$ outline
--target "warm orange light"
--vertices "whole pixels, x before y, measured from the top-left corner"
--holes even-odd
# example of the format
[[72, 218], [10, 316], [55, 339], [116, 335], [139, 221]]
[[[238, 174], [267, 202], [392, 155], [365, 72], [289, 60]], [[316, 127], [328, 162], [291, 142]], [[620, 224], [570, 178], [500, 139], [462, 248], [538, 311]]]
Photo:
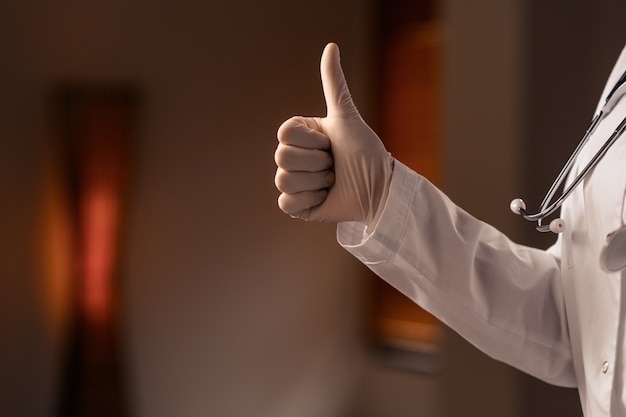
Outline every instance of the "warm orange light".
[[59, 161], [50, 154], [50, 159], [45, 163], [43, 193], [41, 203], [41, 240], [40, 255], [41, 253], [40, 273], [43, 280], [44, 300], [46, 312], [45, 316], [49, 323], [51, 334], [56, 337], [61, 335], [64, 331], [70, 314], [72, 282], [74, 274], [74, 250], [75, 246], [72, 220], [67, 199], [67, 191], [60, 177]]
[[[406, 21], [397, 27], [391, 27], [384, 43], [381, 120], [380, 132], [387, 148], [393, 155], [437, 185], [441, 185], [440, 138], [441, 134], [440, 111], [441, 91], [440, 87], [442, 42], [441, 24], [435, 18], [417, 19], [412, 22]], [[441, 347], [444, 335], [442, 324], [415, 303], [381, 280], [377, 280], [373, 329], [377, 342], [385, 346], [412, 351], [435, 352]]]
[[123, 85], [65, 85], [54, 96], [54, 144], [50, 156], [52, 180], [46, 200], [45, 274], [51, 288], [64, 287], [51, 292], [67, 314], [65, 326], [61, 330], [65, 337], [61, 391], [59, 395], [58, 415], [81, 415], [96, 416], [116, 414], [121, 416], [126, 407], [120, 341], [119, 322], [121, 318], [118, 281], [118, 259], [129, 154], [134, 132], [136, 94], [133, 89]]
[[118, 215], [118, 198], [115, 191], [115, 184], [104, 182], [93, 185], [84, 191], [81, 204], [82, 208], [83, 274], [83, 284], [82, 293], [83, 309], [89, 321], [98, 322], [104, 322], [111, 314], [112, 293], [111, 282], [113, 275], [115, 262]]

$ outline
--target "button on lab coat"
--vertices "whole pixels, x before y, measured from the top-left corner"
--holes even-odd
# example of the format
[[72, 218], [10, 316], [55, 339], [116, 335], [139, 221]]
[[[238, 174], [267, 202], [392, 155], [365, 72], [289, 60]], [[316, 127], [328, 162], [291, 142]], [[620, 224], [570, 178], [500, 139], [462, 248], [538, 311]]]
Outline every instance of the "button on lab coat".
[[[381, 218], [372, 233], [367, 233], [362, 224], [353, 222], [339, 223], [338, 242], [384, 279], [489, 355], [552, 384], [578, 388], [585, 417], [626, 416], [625, 366], [624, 351], [626, 300], [622, 302], [624, 272], [606, 272], [601, 268], [600, 257], [608, 235], [623, 226], [626, 219], [626, 136], [617, 141], [590, 175], [564, 203], [560, 214], [567, 226], [550, 249], [541, 250], [514, 243], [493, 227], [476, 219], [451, 202], [444, 194], [422, 177], [396, 160], [388, 200]], [[576, 175], [626, 115], [626, 96], [602, 121], [579, 156], [573, 170]], [[623, 50], [607, 82], [603, 98], [626, 69], [626, 54]]]

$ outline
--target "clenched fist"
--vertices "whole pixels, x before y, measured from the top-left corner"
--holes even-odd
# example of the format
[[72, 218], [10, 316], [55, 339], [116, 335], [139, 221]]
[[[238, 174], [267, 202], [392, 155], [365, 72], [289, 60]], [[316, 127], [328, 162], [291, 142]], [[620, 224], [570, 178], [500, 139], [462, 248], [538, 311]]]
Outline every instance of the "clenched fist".
[[279, 207], [287, 214], [302, 219], [332, 222], [355, 221], [363, 222], [369, 226], [373, 225], [383, 209], [387, 196], [393, 168], [393, 159], [377, 136], [362, 119], [351, 97], [340, 63], [339, 49], [335, 43], [329, 43], [322, 54], [320, 67], [323, 90], [327, 107], [327, 117], [294, 117], [281, 124], [277, 135], [279, 143], [275, 153], [275, 160], [278, 167], [275, 178], [276, 187], [282, 192], [278, 200]]

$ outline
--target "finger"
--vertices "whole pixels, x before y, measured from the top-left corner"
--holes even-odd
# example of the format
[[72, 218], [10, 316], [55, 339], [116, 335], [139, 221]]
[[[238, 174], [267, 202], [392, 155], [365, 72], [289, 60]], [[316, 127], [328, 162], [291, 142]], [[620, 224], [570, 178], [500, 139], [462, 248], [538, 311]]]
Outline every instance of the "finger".
[[338, 46], [334, 43], [329, 43], [325, 48], [322, 55], [320, 65], [320, 70], [328, 117], [339, 117], [344, 118], [358, 114], [347, 85], [340, 61], [340, 55]]
[[330, 153], [326, 151], [314, 149], [306, 149], [295, 146], [279, 144], [275, 152], [275, 161], [277, 166], [287, 171], [296, 171], [315, 172], [329, 169], [333, 164], [333, 159]]
[[278, 199], [278, 204], [280, 209], [291, 216], [305, 219], [309, 219], [312, 208], [322, 204], [328, 194], [328, 190], [319, 190], [315, 191], [309, 191], [293, 194], [282, 193]]
[[280, 143], [296, 146], [309, 149], [319, 149], [326, 150], [330, 148], [330, 139], [323, 133], [316, 118], [293, 117], [284, 122], [279, 128], [277, 133], [277, 137]]
[[332, 170], [328, 170], [316, 172], [298, 172], [286, 171], [280, 168], [276, 171], [275, 180], [275, 185], [281, 192], [293, 194], [305, 191], [314, 191], [328, 188], [334, 184], [334, 173]]

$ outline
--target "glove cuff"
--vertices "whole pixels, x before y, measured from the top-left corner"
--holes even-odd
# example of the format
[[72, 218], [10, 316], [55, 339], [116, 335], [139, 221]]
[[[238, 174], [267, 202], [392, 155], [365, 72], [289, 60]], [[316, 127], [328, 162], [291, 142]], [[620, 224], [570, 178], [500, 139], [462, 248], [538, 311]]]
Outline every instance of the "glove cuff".
[[382, 165], [379, 169], [373, 171], [379, 174], [373, 184], [370, 196], [369, 209], [368, 213], [364, 221], [368, 233], [372, 232], [375, 228], [383, 212], [387, 202], [393, 171], [395, 160], [388, 152], [387, 154], [387, 158], [384, 159]]

